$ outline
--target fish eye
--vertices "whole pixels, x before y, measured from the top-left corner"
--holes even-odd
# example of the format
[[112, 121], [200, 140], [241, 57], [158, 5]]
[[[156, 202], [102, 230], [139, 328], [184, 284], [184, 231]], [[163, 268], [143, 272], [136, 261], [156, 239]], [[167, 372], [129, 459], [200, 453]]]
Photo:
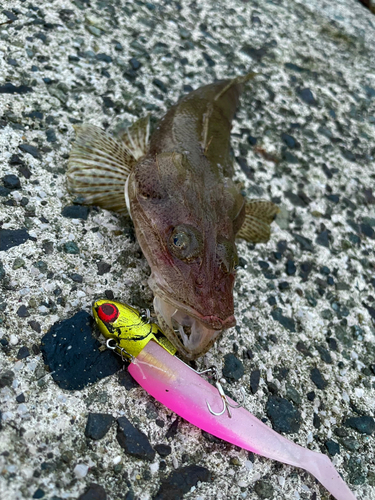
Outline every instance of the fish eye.
[[188, 234], [186, 232], [182, 232], [182, 231], [175, 234], [174, 233], [173, 240], [173, 245], [180, 249], [186, 248], [189, 243], [190, 239]]
[[180, 260], [189, 261], [197, 258], [201, 254], [203, 245], [201, 235], [196, 229], [191, 226], [185, 225], [179, 225], [173, 229], [169, 239], [169, 248], [172, 254]]

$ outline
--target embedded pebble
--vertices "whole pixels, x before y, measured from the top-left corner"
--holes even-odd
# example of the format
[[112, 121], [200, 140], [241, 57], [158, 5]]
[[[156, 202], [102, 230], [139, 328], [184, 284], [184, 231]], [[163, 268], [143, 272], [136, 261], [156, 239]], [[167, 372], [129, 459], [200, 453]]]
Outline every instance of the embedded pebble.
[[106, 435], [110, 428], [112, 424], [115, 420], [113, 416], [109, 414], [89, 413], [86, 425], [85, 433], [86, 437], [90, 438], [94, 440], [100, 440]]
[[144, 459], [151, 461], [155, 458], [155, 452], [150, 443], [146, 435], [132, 425], [130, 421], [124, 416], [117, 419], [118, 427], [117, 436], [117, 440], [119, 444], [124, 450], [128, 454], [137, 458]]

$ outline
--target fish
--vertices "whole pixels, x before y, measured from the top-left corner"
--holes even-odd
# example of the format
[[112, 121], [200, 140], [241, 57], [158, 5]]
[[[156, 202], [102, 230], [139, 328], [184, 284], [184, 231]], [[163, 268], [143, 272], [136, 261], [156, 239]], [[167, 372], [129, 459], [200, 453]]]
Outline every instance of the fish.
[[67, 175], [68, 190], [85, 204], [96, 205], [108, 210], [129, 214], [134, 224], [136, 237], [152, 271], [148, 283], [154, 295], [153, 305], [160, 326], [167, 337], [185, 359], [192, 360], [206, 353], [225, 330], [235, 325], [233, 290], [238, 260], [235, 238], [241, 238], [254, 243], [267, 242], [270, 237], [270, 225], [280, 209], [271, 201], [260, 199], [245, 199], [241, 192], [241, 185], [233, 181], [234, 168], [230, 153], [230, 136], [232, 123], [245, 83], [254, 78], [254, 72], [243, 76], [214, 82], [190, 92], [173, 105], [160, 120], [150, 136], [150, 117], [142, 117], [122, 133], [113, 137], [95, 125], [85, 124], [76, 127], [76, 137], [69, 156]]

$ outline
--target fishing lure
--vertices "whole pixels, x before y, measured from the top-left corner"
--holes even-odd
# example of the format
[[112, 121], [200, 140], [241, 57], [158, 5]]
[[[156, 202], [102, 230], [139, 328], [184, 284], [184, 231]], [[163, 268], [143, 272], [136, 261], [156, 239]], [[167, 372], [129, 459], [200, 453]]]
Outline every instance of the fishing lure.
[[[192, 424], [217, 437], [242, 448], [271, 459], [304, 469], [310, 473], [338, 500], [355, 500], [355, 496], [336, 470], [327, 456], [304, 448], [290, 441], [271, 429], [226, 395], [220, 383], [216, 367], [198, 373], [174, 355], [176, 350], [156, 324], [150, 322], [147, 317], [141, 316], [137, 310], [127, 305], [107, 300], [99, 300], [93, 304], [93, 312], [95, 320], [105, 338], [107, 347], [115, 351], [130, 362], [128, 370], [134, 379], [152, 396], [171, 410]], [[207, 382], [201, 375], [210, 371], [214, 377], [216, 387]]]

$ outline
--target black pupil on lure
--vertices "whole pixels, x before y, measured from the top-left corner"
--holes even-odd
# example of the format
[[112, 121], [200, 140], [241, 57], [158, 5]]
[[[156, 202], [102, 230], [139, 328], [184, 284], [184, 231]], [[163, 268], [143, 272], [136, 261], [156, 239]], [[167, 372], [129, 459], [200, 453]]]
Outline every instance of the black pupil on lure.
[[107, 304], [102, 304], [98, 309], [98, 314], [99, 318], [103, 321], [108, 322], [114, 321], [118, 317], [119, 313], [117, 308], [112, 304], [106, 303]]
[[173, 241], [174, 245], [179, 248], [185, 248], [189, 241], [188, 235], [182, 232], [180, 232], [175, 235], [174, 234]]

